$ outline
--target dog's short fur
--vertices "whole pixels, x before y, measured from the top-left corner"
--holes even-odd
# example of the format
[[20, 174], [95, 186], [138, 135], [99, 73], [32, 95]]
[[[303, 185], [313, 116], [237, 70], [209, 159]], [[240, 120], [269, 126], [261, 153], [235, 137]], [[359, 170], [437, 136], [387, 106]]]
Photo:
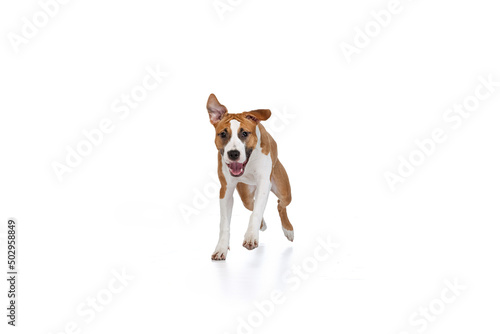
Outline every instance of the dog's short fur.
[[225, 260], [229, 249], [229, 232], [233, 203], [233, 193], [236, 188], [246, 208], [252, 211], [248, 228], [244, 237], [243, 246], [250, 250], [258, 247], [259, 239], [259, 229], [263, 231], [267, 228], [263, 216], [269, 193], [271, 190], [278, 198], [278, 209], [284, 234], [292, 242], [294, 238], [293, 228], [287, 216], [286, 207], [291, 203], [291, 192], [287, 173], [277, 157], [277, 144], [260, 122], [268, 119], [271, 115], [271, 111], [267, 109], [261, 109], [235, 114], [228, 113], [226, 107], [220, 104], [215, 95], [210, 94], [207, 104], [210, 121], [214, 126], [216, 134], [215, 143], [218, 150], [218, 174], [221, 185], [220, 194], [220, 233], [218, 243], [212, 256], [212, 260]]

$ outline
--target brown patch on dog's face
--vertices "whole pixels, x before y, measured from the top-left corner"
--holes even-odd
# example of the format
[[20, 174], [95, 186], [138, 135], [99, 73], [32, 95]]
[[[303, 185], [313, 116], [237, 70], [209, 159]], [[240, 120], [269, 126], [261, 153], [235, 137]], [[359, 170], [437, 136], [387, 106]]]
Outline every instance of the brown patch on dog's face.
[[215, 129], [216, 135], [215, 140], [215, 144], [221, 155], [223, 155], [225, 146], [226, 146], [231, 138], [232, 134], [232, 133], [228, 117], [224, 117], [224, 119], [219, 122], [215, 125]]

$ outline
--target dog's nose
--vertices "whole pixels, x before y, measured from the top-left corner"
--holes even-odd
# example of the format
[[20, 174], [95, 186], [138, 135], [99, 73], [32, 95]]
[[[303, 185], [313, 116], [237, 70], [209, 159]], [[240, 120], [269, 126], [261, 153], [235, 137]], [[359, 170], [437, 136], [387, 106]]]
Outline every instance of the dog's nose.
[[238, 159], [240, 155], [240, 152], [237, 150], [231, 150], [229, 151], [228, 152], [228, 157], [229, 159], [234, 161]]

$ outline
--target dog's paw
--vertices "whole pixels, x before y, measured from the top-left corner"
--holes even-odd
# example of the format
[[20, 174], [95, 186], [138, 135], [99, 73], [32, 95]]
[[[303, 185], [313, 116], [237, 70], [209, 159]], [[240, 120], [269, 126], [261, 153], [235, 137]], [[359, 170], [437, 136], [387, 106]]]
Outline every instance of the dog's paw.
[[221, 247], [217, 246], [214, 252], [211, 257], [211, 259], [217, 261], [226, 260], [227, 253], [229, 249], [229, 247]]
[[252, 236], [245, 236], [243, 244], [243, 247], [247, 248], [248, 250], [252, 250], [258, 247], [259, 243], [258, 240], [259, 239]]
[[294, 231], [292, 230], [288, 230], [284, 228], [282, 228], [285, 236], [289, 241], [293, 242], [294, 238]]

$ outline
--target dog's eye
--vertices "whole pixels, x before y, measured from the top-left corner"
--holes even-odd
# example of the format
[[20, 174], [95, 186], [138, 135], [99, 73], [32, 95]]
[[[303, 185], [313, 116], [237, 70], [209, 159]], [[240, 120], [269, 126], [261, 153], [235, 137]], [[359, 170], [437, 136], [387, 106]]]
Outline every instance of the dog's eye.
[[222, 131], [224, 132], [219, 133], [219, 135], [221, 138], [225, 138], [226, 136], [226, 131]]
[[246, 137], [250, 134], [248, 132], [244, 131], [240, 134], [244, 137]]

